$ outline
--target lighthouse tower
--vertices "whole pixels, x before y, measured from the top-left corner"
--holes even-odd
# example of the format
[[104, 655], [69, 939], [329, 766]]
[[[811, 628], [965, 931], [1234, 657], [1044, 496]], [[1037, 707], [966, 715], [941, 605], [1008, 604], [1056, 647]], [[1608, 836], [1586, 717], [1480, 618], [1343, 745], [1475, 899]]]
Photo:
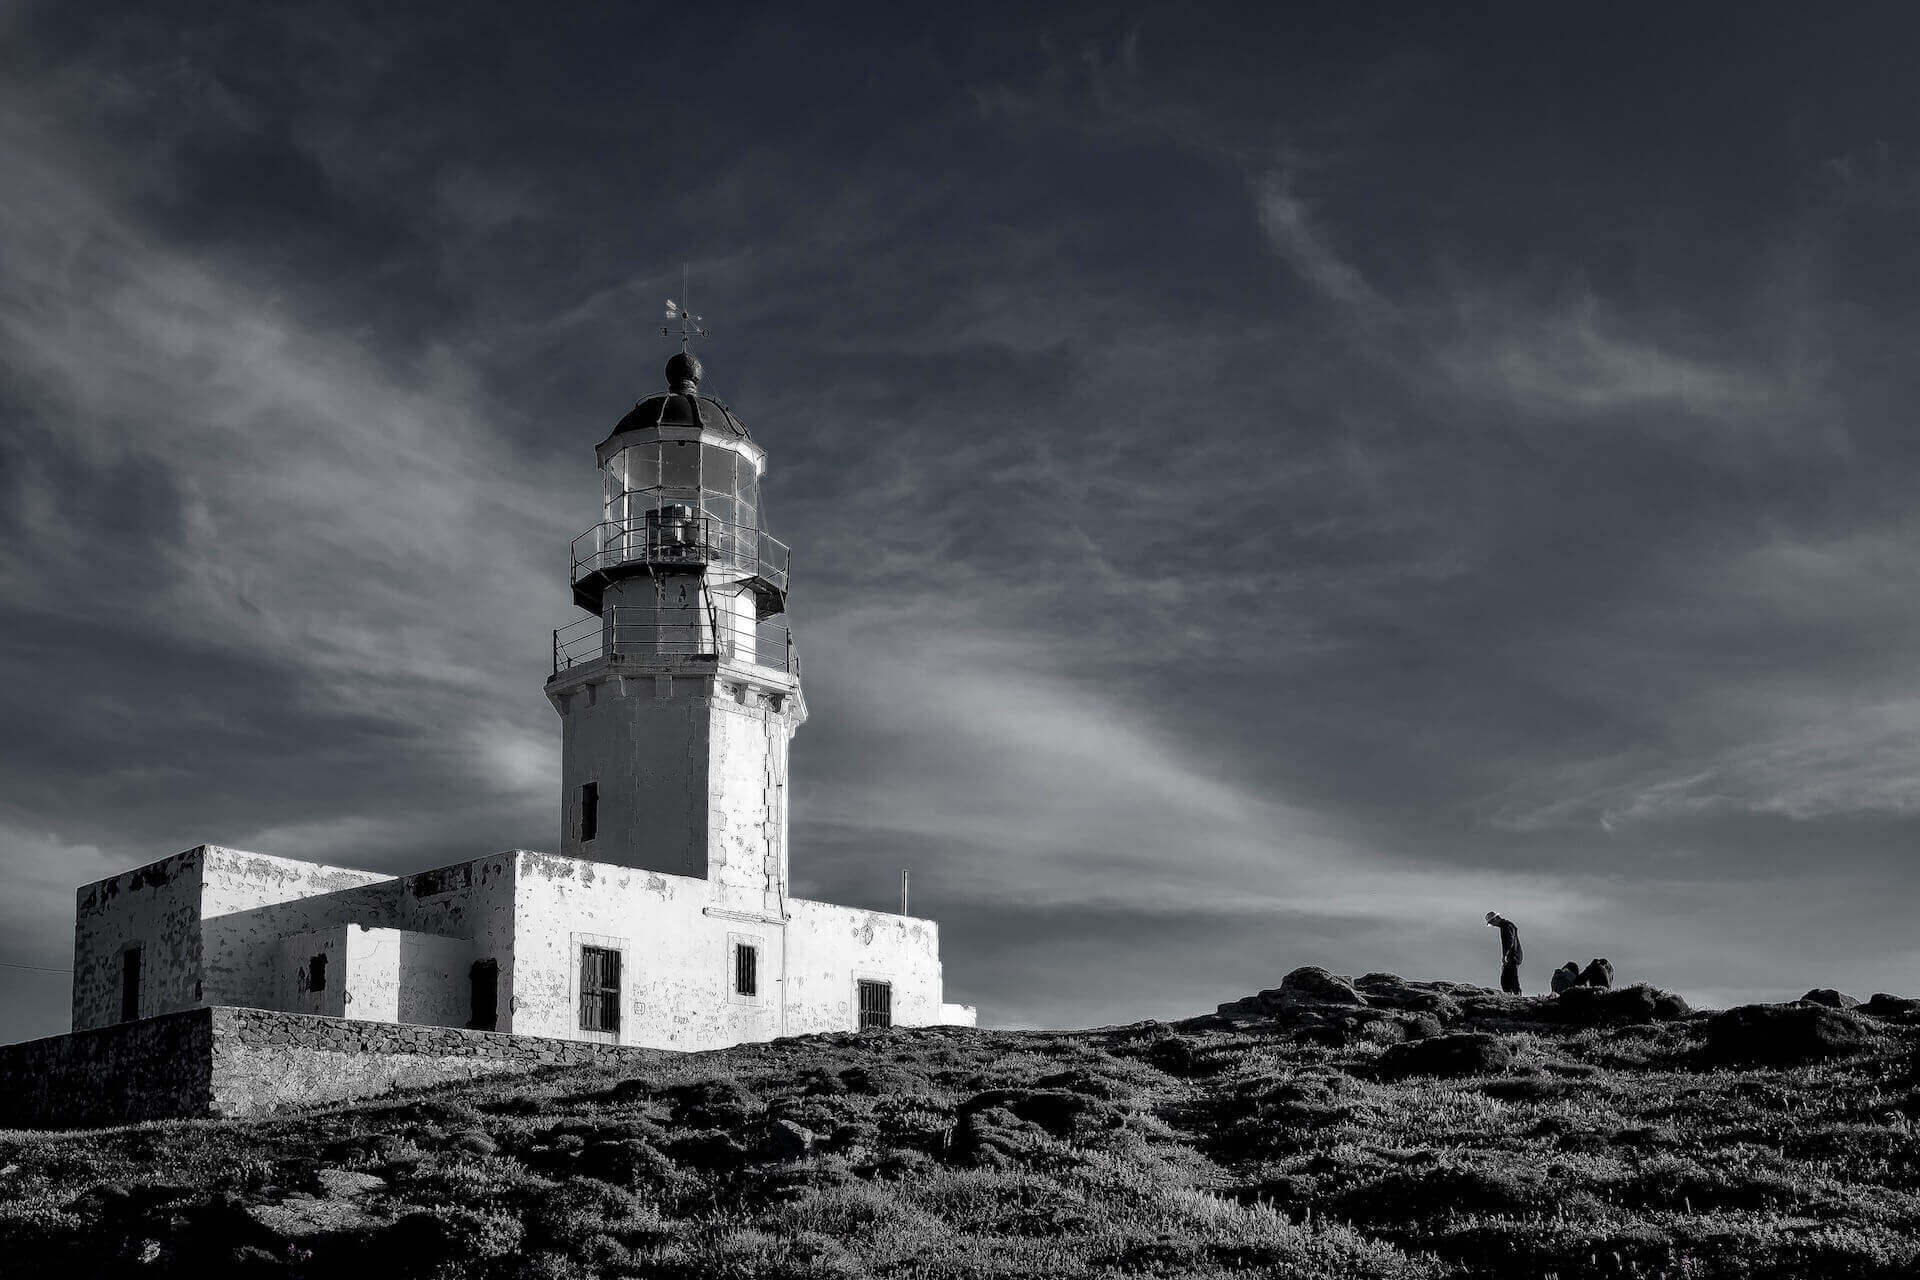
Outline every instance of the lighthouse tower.
[[668, 360], [666, 390], [642, 400], [596, 448], [605, 486], [604, 519], [573, 542], [571, 580], [574, 602], [592, 615], [554, 634], [554, 672], [545, 689], [563, 724], [561, 851], [571, 857], [709, 881], [713, 907], [778, 917], [788, 901], [787, 810], [788, 742], [805, 717], [797, 659], [784, 620], [790, 552], [766, 531], [760, 493], [767, 455], [737, 416], [717, 399], [701, 394], [702, 364], [685, 350]]

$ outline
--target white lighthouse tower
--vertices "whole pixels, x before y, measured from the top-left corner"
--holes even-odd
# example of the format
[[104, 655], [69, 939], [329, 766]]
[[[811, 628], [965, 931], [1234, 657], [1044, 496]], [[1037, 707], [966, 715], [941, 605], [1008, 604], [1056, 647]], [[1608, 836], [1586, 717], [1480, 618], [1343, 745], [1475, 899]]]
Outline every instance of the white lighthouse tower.
[[605, 484], [604, 519], [573, 543], [572, 582], [575, 603], [595, 615], [555, 634], [555, 672], [545, 689], [563, 721], [563, 852], [567, 856], [710, 881], [716, 903], [742, 911], [779, 913], [787, 893], [787, 743], [806, 716], [796, 656], [784, 620], [790, 552], [766, 532], [760, 490], [767, 454], [724, 403], [700, 393], [702, 364], [685, 350], [667, 362], [667, 391], [643, 399], [596, 449]]

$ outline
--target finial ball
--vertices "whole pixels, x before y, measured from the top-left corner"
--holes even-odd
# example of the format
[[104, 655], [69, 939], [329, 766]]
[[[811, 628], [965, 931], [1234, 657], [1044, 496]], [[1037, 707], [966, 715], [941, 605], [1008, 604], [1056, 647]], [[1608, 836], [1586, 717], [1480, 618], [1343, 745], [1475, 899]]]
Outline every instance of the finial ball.
[[665, 370], [669, 388], [676, 394], [692, 394], [696, 391], [703, 376], [703, 369], [699, 360], [690, 353], [682, 352], [670, 357]]

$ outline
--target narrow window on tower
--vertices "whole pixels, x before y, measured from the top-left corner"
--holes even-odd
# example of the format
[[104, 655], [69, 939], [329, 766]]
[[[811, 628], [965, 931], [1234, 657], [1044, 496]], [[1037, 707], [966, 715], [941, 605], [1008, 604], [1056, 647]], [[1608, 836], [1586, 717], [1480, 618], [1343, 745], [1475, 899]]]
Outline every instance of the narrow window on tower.
[[582, 843], [591, 842], [597, 837], [597, 803], [598, 797], [597, 782], [589, 781], [580, 786], [580, 798], [579, 837]]
[[758, 948], [752, 945], [736, 943], [734, 949], [734, 988], [736, 995], [757, 996], [757, 968]]
[[309, 990], [316, 992], [325, 990], [327, 981], [327, 957], [325, 953], [318, 953], [311, 958], [309, 966]]
[[891, 983], [883, 981], [859, 980], [858, 985], [859, 1017], [858, 1029], [862, 1031], [891, 1027]]
[[143, 947], [136, 945], [123, 951], [120, 1021], [131, 1021], [140, 1018], [140, 994]]

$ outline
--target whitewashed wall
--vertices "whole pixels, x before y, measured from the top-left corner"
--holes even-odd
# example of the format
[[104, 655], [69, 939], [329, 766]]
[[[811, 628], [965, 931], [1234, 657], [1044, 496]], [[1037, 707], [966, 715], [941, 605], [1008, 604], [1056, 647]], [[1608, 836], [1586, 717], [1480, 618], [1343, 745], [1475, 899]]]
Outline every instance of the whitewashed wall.
[[204, 964], [204, 1004], [275, 1008], [282, 938], [326, 927], [354, 923], [385, 924], [391, 922], [400, 885], [393, 876], [206, 845], [201, 912]]
[[[287, 1012], [334, 1017], [348, 1017], [350, 970], [350, 926], [335, 925], [291, 935], [280, 940], [272, 955], [274, 1000], [268, 1007]], [[311, 980], [314, 957], [326, 956], [323, 988], [313, 990]]]
[[[618, 1043], [691, 1050], [816, 1031], [855, 1029], [857, 1025], [856, 980], [865, 977], [891, 982], [896, 1025], [932, 1025], [943, 1021], [937, 924], [924, 920], [790, 899], [791, 920], [783, 930], [777, 915], [712, 908], [708, 881], [522, 852], [514, 951], [516, 978], [513, 1032], [585, 1040], [578, 1026], [578, 953], [583, 942], [622, 950], [622, 1026]], [[741, 941], [759, 947], [759, 993], [745, 998], [734, 993], [733, 946]], [[781, 1005], [783, 967], [789, 975], [784, 1020]]]
[[199, 920], [205, 847], [199, 847], [77, 889], [72, 999], [73, 1030], [80, 1031], [106, 1026], [120, 1021], [123, 951], [136, 945], [142, 948], [139, 1012], [142, 1017], [196, 1007], [204, 1003], [201, 976], [202, 953]]
[[938, 926], [934, 921], [797, 899], [790, 901], [788, 1033], [799, 1034], [858, 1028], [857, 980], [868, 979], [891, 983], [893, 1023], [900, 1026], [936, 1025], [942, 1022], [942, 982]]

